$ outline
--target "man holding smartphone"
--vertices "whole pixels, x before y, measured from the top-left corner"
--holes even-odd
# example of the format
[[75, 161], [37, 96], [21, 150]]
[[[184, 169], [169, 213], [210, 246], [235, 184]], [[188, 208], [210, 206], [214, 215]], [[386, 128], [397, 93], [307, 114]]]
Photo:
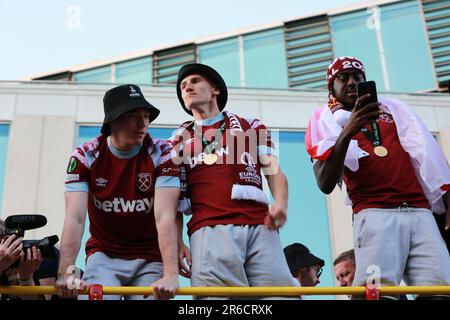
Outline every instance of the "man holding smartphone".
[[[354, 57], [339, 57], [329, 66], [327, 76], [329, 95], [328, 105], [314, 111], [307, 130], [306, 147], [314, 162], [314, 170], [319, 188], [327, 195], [344, 180], [353, 210], [353, 239], [356, 261], [356, 269], [353, 286], [363, 286], [372, 282], [383, 285], [399, 285], [402, 279], [409, 285], [450, 285], [450, 257], [434, 220], [430, 208], [435, 212], [446, 212], [448, 219], [450, 212], [442, 205], [442, 198], [450, 198], [450, 169], [444, 154], [424, 124], [404, 102], [383, 97], [376, 101], [374, 87], [363, 83], [366, 79], [364, 64]], [[372, 93], [358, 95], [357, 87], [370, 87]]]

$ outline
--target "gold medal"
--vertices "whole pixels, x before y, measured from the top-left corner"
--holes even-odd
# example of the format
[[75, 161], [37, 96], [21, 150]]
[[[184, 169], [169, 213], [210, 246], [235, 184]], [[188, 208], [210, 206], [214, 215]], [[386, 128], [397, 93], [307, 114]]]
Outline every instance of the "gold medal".
[[385, 147], [381, 146], [378, 146], [374, 148], [374, 153], [379, 157], [386, 157], [388, 155], [388, 151]]
[[204, 159], [203, 163], [205, 163], [207, 165], [211, 165], [216, 163], [218, 159], [218, 156], [215, 154], [207, 154]]

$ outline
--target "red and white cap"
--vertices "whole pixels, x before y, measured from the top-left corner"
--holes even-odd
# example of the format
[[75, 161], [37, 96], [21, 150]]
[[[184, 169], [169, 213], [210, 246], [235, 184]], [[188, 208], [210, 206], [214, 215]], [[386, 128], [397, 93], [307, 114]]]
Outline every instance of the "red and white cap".
[[333, 83], [337, 74], [344, 70], [353, 69], [360, 70], [363, 74], [365, 79], [366, 77], [364, 64], [358, 59], [354, 57], [348, 56], [338, 57], [329, 65], [326, 78], [328, 86], [328, 90], [331, 96]]

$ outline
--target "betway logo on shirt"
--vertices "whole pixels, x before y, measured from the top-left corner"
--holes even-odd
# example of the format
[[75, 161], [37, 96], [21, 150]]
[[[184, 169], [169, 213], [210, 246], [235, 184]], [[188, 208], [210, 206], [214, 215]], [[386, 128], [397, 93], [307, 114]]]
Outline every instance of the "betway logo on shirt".
[[97, 209], [102, 210], [105, 212], [123, 213], [134, 212], [141, 213], [139, 212], [150, 213], [153, 206], [154, 199], [153, 197], [150, 199], [146, 198], [134, 200], [125, 200], [122, 198], [114, 198], [112, 201], [108, 200], [102, 201], [98, 200], [94, 195], [93, 197], [94, 205]]

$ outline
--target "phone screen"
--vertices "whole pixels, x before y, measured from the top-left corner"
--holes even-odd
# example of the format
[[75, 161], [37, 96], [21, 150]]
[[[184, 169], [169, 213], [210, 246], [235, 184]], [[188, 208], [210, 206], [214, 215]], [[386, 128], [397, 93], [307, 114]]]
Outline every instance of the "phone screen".
[[377, 94], [376, 85], [375, 81], [368, 81], [366, 82], [361, 82], [357, 84], [357, 91], [358, 97], [360, 97], [364, 95], [369, 93], [371, 95], [368, 101], [368, 103], [378, 102]]

